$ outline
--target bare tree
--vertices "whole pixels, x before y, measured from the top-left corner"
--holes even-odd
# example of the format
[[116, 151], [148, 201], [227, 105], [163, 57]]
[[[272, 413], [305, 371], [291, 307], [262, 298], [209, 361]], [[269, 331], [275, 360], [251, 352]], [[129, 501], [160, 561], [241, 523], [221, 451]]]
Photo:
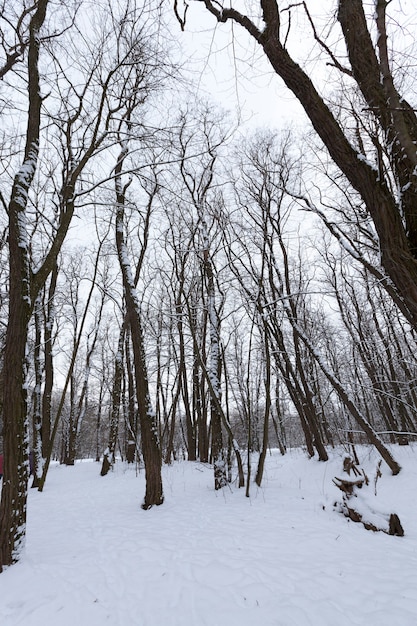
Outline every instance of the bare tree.
[[[63, 456], [62, 461], [67, 465], [74, 465], [77, 453], [79, 435], [81, 430], [82, 423], [87, 411], [89, 398], [89, 388], [93, 357], [95, 352], [99, 336], [100, 327], [102, 322], [103, 312], [106, 302], [106, 285], [101, 283], [99, 299], [92, 314], [94, 318], [90, 329], [86, 335], [85, 340], [86, 345], [83, 357], [84, 361], [79, 376], [75, 376], [75, 370], [73, 370], [70, 380], [70, 400], [68, 417], [63, 433], [63, 446], [62, 444]], [[75, 316], [73, 330], [73, 350], [76, 351], [77, 345], [78, 312], [75, 310]], [[77, 276], [77, 283], [80, 284], [80, 273]], [[92, 267], [98, 267], [97, 259]], [[102, 250], [100, 245], [97, 257]], [[91, 289], [97, 286], [93, 283]]]
[[407, 432], [414, 432], [416, 406], [413, 394], [415, 359], [410, 343], [415, 341], [412, 330], [404, 322], [400, 323], [401, 315], [393, 303], [385, 297], [385, 292], [377, 281], [361, 266], [356, 270], [350, 257], [332, 254], [327, 250], [327, 268], [326, 273], [339, 309], [341, 319], [350, 341], [350, 349], [355, 365], [355, 376], [350, 376], [352, 388], [356, 385], [358, 393], [375, 428], [386, 432], [392, 441], [397, 441], [403, 444], [407, 442]]
[[[41, 103], [39, 70], [40, 32], [46, 17], [47, 0], [39, 0], [30, 22], [27, 62], [29, 107], [28, 111], [25, 152], [23, 161], [15, 177], [8, 209], [9, 225], [9, 319], [6, 336], [3, 373], [4, 454], [4, 475], [0, 511], [0, 570], [18, 559], [25, 538], [28, 473], [27, 424], [26, 357], [25, 353], [29, 321], [36, 297], [43, 282], [38, 280], [39, 273], [33, 274], [30, 264], [26, 220], [26, 212], [29, 189], [36, 171], [39, 151]], [[43, 265], [43, 273], [49, 274]]]
[[[6, 338], [3, 373], [4, 387], [4, 447], [5, 459], [0, 518], [0, 567], [18, 560], [25, 534], [28, 469], [26, 348], [29, 323], [35, 300], [54, 268], [76, 209], [83, 205], [92, 206], [107, 176], [103, 175], [104, 151], [111, 150], [118, 140], [117, 129], [127, 101], [136, 85], [126, 79], [134, 68], [147, 69], [149, 78], [155, 68], [156, 58], [151, 51], [144, 64], [145, 32], [141, 25], [148, 8], [140, 9], [130, 0], [115, 8], [110, 2], [97, 5], [93, 19], [82, 4], [76, 3], [68, 7], [62, 2], [49, 23], [55, 37], [48, 39], [41, 31], [45, 21], [48, 4], [47, 0], [38, 0], [29, 13], [28, 39], [21, 51], [27, 59], [27, 79], [19, 72], [19, 81], [27, 80], [28, 109], [23, 160], [14, 180], [7, 209], [9, 224], [9, 320]], [[48, 139], [48, 150], [44, 160], [44, 204], [41, 211], [29, 198], [39, 160], [45, 153], [39, 151], [41, 135], [41, 111], [44, 115], [43, 136]], [[37, 229], [38, 239], [29, 243], [30, 221], [41, 222], [43, 227]], [[14, 93], [19, 105], [25, 87], [20, 82]], [[40, 77], [40, 50], [48, 70]], [[76, 14], [81, 5], [84, 11], [77, 21]], [[49, 462], [45, 463], [41, 489]], [[41, 97], [41, 91], [47, 92], [47, 98]]]
[[[191, 328], [197, 359], [202, 369], [209, 389], [210, 403], [211, 452], [214, 468], [215, 490], [224, 487], [227, 483], [226, 447], [223, 442], [223, 427], [227, 433], [237, 460], [239, 477], [239, 486], [243, 486], [244, 480], [239, 446], [232, 432], [230, 421], [222, 407], [222, 393], [221, 389], [222, 371], [222, 355], [221, 322], [225, 298], [221, 288], [221, 281], [217, 274], [215, 261], [216, 251], [221, 245], [222, 238], [224, 205], [220, 194], [216, 192], [215, 167], [220, 146], [226, 142], [227, 134], [222, 125], [222, 119], [215, 119], [205, 107], [200, 114], [187, 120], [187, 115], [182, 116], [178, 141], [178, 156], [180, 176], [184, 187], [182, 196], [190, 208], [192, 228], [192, 238], [198, 256], [202, 275], [204, 306], [207, 317], [208, 345], [209, 357], [207, 365], [202, 356], [194, 329]], [[189, 320], [193, 319], [191, 302], [188, 298], [187, 304]], [[194, 131], [190, 125], [191, 120], [198, 126]]]
[[[119, 260], [123, 281], [127, 315], [129, 323], [133, 349], [137, 404], [141, 429], [142, 451], [145, 465], [146, 483], [146, 494], [141, 508], [148, 509], [154, 505], [161, 505], [163, 501], [163, 490], [161, 472], [162, 457], [160, 448], [156, 418], [151, 402], [149, 387], [140, 304], [135, 287], [135, 283], [130, 264], [128, 250], [125, 239], [124, 228], [126, 194], [129, 183], [123, 184], [122, 178], [123, 168], [128, 151], [127, 143], [122, 140], [120, 153], [115, 170], [116, 200], [116, 242]], [[156, 191], [157, 183], [149, 198], [150, 206]]]
[[[260, 0], [257, 14], [253, 17], [234, 8], [209, 0], [203, 0], [205, 7], [220, 23], [234, 22], [240, 25], [261, 47], [273, 69], [300, 102], [333, 161], [349, 182], [373, 220], [379, 241], [382, 266], [393, 284], [410, 321], [417, 327], [417, 223], [415, 215], [415, 197], [417, 189], [417, 157], [415, 146], [417, 135], [417, 117], [414, 108], [407, 102], [407, 94], [400, 93], [392, 68], [388, 45], [387, 0], [374, 0], [373, 15], [366, 16], [363, 0], [339, 0], [337, 18], [346, 51], [345, 55], [320, 38], [304, 2], [284, 7], [276, 0]], [[347, 87], [358, 91], [361, 109], [365, 108], [372, 117], [375, 130], [370, 150], [362, 140], [354, 148], [355, 136], [343, 128], [361, 129], [360, 122], [363, 113], [357, 112], [341, 122], [320, 93], [321, 89], [289, 53], [293, 23], [290, 15], [296, 10], [305, 11], [316, 43], [326, 56], [329, 64], [346, 82]], [[377, 32], [377, 38], [371, 35], [372, 30]]]
[[108, 445], [103, 455], [103, 459], [101, 471], [101, 476], [105, 476], [114, 464], [119, 424], [119, 416], [122, 391], [123, 371], [123, 357], [126, 329], [125, 324], [123, 324], [120, 330], [116, 354], [114, 360], [113, 382], [111, 394], [111, 405], [110, 424], [108, 440]]
[[29, 31], [30, 20], [37, 7], [36, 2], [29, 6], [15, 7], [8, 6], [7, 0], [2, 0], [0, 7], [0, 13], [2, 17], [0, 21], [0, 44], [2, 52], [2, 58], [0, 64], [0, 80], [2, 80], [17, 64], [23, 60], [23, 56], [29, 44], [30, 38]]
[[286, 193], [291, 178], [296, 172], [295, 164], [289, 157], [285, 141], [277, 154], [272, 137], [257, 144], [249, 154], [249, 165], [241, 167], [243, 183], [239, 198], [244, 215], [252, 226], [251, 235], [255, 243], [252, 255], [245, 247], [245, 237], [234, 237], [239, 246], [232, 252], [234, 272], [240, 279], [242, 288], [258, 310], [262, 324], [266, 326], [275, 345], [273, 350], [277, 356], [276, 361], [300, 417], [309, 453], [316, 447], [320, 460], [327, 460], [327, 453], [323, 442], [322, 409], [316, 398], [315, 368], [311, 368], [313, 359], [347, 410], [376, 447], [395, 475], [400, 471], [400, 467], [350, 395], [349, 389], [330, 368], [321, 352], [321, 342], [317, 324], [313, 326], [308, 298], [309, 280], [302, 262], [293, 263], [294, 247], [286, 238], [284, 228], [291, 215], [292, 204]]
[[[265, 387], [266, 411], [264, 420], [263, 451], [260, 461], [261, 467], [266, 454], [267, 432], [266, 422], [270, 417], [272, 403], [269, 396], [271, 384], [270, 377], [271, 359], [275, 362], [298, 414], [309, 454], [313, 456], [315, 447], [320, 460], [327, 460], [327, 454], [319, 427], [319, 419], [313, 400], [312, 386], [299, 337], [286, 326], [281, 303], [282, 295], [279, 290], [281, 275], [285, 277], [285, 288], [295, 320], [301, 315], [308, 290], [308, 273], [300, 261], [299, 266], [290, 268], [290, 254], [284, 241], [286, 223], [292, 218], [286, 191], [290, 179], [296, 177], [297, 163], [290, 155], [288, 135], [279, 146], [272, 136], [259, 135], [242, 150], [240, 156], [240, 180], [236, 187], [240, 221], [236, 220], [233, 239], [230, 244], [230, 263], [247, 301], [247, 308], [251, 309], [262, 339], [264, 356], [267, 367], [265, 374]], [[259, 470], [258, 477], [263, 473]]]

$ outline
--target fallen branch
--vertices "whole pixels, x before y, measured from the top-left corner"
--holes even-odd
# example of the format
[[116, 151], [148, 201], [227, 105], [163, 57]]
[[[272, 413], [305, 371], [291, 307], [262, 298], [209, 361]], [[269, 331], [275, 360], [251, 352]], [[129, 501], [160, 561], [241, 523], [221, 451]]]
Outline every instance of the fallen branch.
[[345, 497], [339, 508], [340, 511], [348, 518], [354, 522], [361, 522], [365, 529], [375, 532], [383, 532], [389, 535], [402, 537], [405, 534], [399, 518], [397, 514], [393, 513], [388, 515], [374, 513], [369, 508], [369, 516], [375, 521], [371, 521], [368, 517], [360, 513], [354, 508], [347, 503]]
[[362, 477], [356, 480], [341, 479], [341, 478], [336, 477], [332, 480], [334, 484], [349, 497], [353, 495], [355, 486], [360, 489], [365, 484], [367, 484], [367, 480], [366, 477]]
[[[346, 517], [354, 522], [362, 523], [365, 529], [370, 530], [375, 532], [380, 531], [390, 535], [400, 536], [404, 536], [404, 531], [399, 518], [397, 514], [393, 513], [389, 514], [382, 514], [371, 509], [367, 502], [356, 491], [369, 484], [369, 480], [363, 469], [361, 470], [354, 466], [350, 457], [345, 457], [343, 463], [344, 469], [350, 476], [350, 471], [355, 467], [354, 472], [355, 476], [361, 475], [355, 479], [334, 477], [333, 484], [343, 492], [342, 501], [336, 502], [334, 506]], [[374, 489], [376, 497], [376, 485], [378, 478], [382, 476], [379, 462], [374, 482]]]

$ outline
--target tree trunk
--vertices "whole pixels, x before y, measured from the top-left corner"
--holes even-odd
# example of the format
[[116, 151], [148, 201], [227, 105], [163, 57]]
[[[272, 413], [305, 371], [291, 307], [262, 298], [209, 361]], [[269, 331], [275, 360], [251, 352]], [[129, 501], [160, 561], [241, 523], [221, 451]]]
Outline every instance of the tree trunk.
[[[204, 272], [207, 283], [208, 316], [210, 340], [210, 362], [208, 371], [211, 385], [211, 422], [212, 444], [212, 454], [214, 469], [214, 475], [215, 489], [218, 490], [227, 485], [227, 470], [225, 450], [223, 446], [222, 423], [221, 415], [218, 410], [218, 406], [221, 401], [221, 385], [220, 381], [221, 373], [220, 344], [220, 321], [216, 310], [215, 301], [215, 290], [213, 270], [207, 245], [204, 250]], [[207, 237], [206, 232], [203, 232], [203, 239], [207, 242]], [[206, 228], [204, 221], [203, 228]]]
[[3, 414], [4, 470], [0, 509], [0, 570], [18, 560], [24, 543], [26, 528], [26, 509], [29, 469], [28, 448], [27, 396], [26, 365], [26, 349], [28, 326], [36, 295], [32, 293], [29, 244], [26, 225], [26, 210], [29, 190], [36, 170], [38, 160], [41, 102], [38, 65], [40, 42], [40, 30], [45, 19], [48, 0], [39, 0], [35, 14], [31, 18], [29, 33], [28, 63], [29, 91], [29, 106], [24, 160], [14, 180], [8, 211], [9, 221], [9, 311], [5, 345], [3, 375], [4, 394], [3, 399]]
[[41, 346], [42, 337], [41, 336], [41, 311], [42, 299], [38, 296], [35, 303], [34, 317], [35, 323], [34, 369], [35, 375], [35, 385], [32, 396], [33, 402], [33, 417], [32, 421], [33, 427], [33, 481], [31, 487], [36, 489], [39, 485], [39, 480], [42, 473], [42, 422], [41, 399], [42, 371]]
[[267, 331], [266, 324], [264, 324], [264, 349], [265, 371], [264, 379], [265, 393], [265, 403], [263, 429], [263, 433], [262, 448], [258, 463], [257, 471], [255, 481], [258, 486], [261, 486], [263, 474], [269, 439], [269, 421], [272, 403], [271, 394], [271, 359], [269, 341], [269, 336]]
[[138, 306], [131, 294], [125, 290], [127, 310], [130, 320], [136, 384], [136, 394], [141, 432], [142, 453], [145, 466], [146, 489], [144, 501], [141, 507], [146, 510], [155, 505], [161, 505], [164, 501], [161, 471], [162, 460], [155, 413], [152, 408], [149, 393], [148, 381], [143, 338], [143, 334]]
[[109, 433], [108, 446], [103, 456], [103, 460], [101, 472], [101, 476], [105, 476], [114, 464], [115, 460], [115, 453], [117, 441], [120, 407], [123, 373], [123, 350], [125, 339], [125, 324], [123, 324], [119, 335], [117, 352], [114, 363], [114, 372], [111, 405], [110, 428]]
[[4, 381], [3, 414], [4, 425], [3, 430], [4, 459], [0, 514], [0, 570], [18, 560], [24, 544], [26, 525], [26, 504], [29, 473], [26, 364], [26, 344], [30, 314], [30, 305], [28, 285], [27, 250], [19, 247], [19, 228], [17, 224], [17, 215], [9, 210], [10, 221], [16, 220], [13, 226], [9, 230], [9, 236], [10, 262], [9, 320], [7, 329], [3, 371]]
[[52, 334], [55, 316], [55, 308], [54, 301], [58, 275], [58, 265], [56, 262], [51, 273], [50, 283], [48, 293], [47, 311], [44, 328], [44, 366], [45, 378], [42, 402], [42, 457], [46, 458], [51, 436], [52, 389], [53, 391], [54, 374], [52, 344]]
[[197, 338], [197, 315], [195, 309], [190, 308], [189, 315], [191, 335], [196, 338], [193, 342], [193, 364], [192, 377], [193, 399], [193, 418], [197, 426], [198, 454], [199, 460], [204, 463], [209, 463], [209, 439], [208, 430], [207, 407], [205, 400], [204, 387], [204, 380], [201, 375], [201, 371]]
[[144, 501], [142, 506], [145, 510], [150, 508], [154, 505], [161, 505], [164, 501], [161, 470], [162, 458], [158, 435], [156, 416], [151, 404], [150, 396], [140, 309], [140, 304], [138, 300], [128, 258], [128, 252], [124, 237], [124, 211], [126, 187], [123, 187], [121, 179], [124, 160], [127, 154], [127, 146], [123, 145], [115, 170], [115, 182], [117, 206], [116, 213], [116, 243], [122, 276], [125, 295], [127, 315], [130, 327], [134, 360], [134, 367], [136, 387], [136, 395], [141, 433], [142, 451], [145, 467], [146, 489]]

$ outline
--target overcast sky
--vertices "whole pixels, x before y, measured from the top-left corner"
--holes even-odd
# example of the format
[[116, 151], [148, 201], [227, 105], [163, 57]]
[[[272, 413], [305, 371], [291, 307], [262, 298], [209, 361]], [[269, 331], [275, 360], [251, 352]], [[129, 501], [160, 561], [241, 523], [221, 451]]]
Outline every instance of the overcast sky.
[[[300, 106], [270, 67], [259, 45], [250, 38], [240, 26], [230, 23], [218, 25], [213, 17], [206, 10], [202, 2], [190, 2], [185, 32], [181, 32], [179, 25], [173, 24], [173, 30], [189, 59], [202, 96], [211, 97], [233, 111], [240, 111], [243, 120], [254, 126], [286, 126], [290, 123], [298, 126], [307, 120]], [[319, 62], [316, 52], [311, 52], [312, 43], [310, 26], [302, 8], [292, 9], [290, 36], [288, 45], [290, 52], [301, 65], [307, 62], [307, 68], [316, 83], [320, 76], [325, 82], [329, 71], [324, 62]], [[417, 0], [393, 0], [388, 9], [391, 26], [391, 39], [396, 47], [401, 46], [407, 54], [414, 54], [417, 35]], [[314, 14], [317, 31], [332, 42], [339, 38], [340, 32], [336, 19], [337, 0], [306, 0], [309, 11]], [[282, 32], [286, 33], [288, 12], [283, 11]], [[231, 4], [243, 11], [243, 1]], [[401, 30], [395, 27], [396, 21], [402, 26]], [[369, 0], [367, 4], [372, 9], [373, 0]], [[291, 4], [280, 2], [281, 8]]]

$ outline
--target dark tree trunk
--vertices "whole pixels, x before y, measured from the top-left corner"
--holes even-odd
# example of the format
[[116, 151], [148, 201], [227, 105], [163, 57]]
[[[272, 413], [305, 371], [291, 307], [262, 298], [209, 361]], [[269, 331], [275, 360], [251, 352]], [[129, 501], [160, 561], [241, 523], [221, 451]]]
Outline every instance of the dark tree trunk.
[[158, 436], [156, 417], [153, 411], [150, 400], [142, 328], [137, 305], [131, 295], [125, 292], [127, 309], [130, 320], [130, 324], [134, 357], [134, 364], [136, 383], [136, 394], [141, 432], [142, 453], [145, 466], [146, 488], [145, 497], [142, 506], [145, 510], [155, 505], [163, 504], [163, 492], [161, 470], [162, 459]]
[[265, 372], [264, 376], [265, 396], [265, 404], [263, 428], [263, 433], [262, 448], [258, 463], [257, 471], [255, 481], [258, 486], [261, 486], [263, 475], [265, 462], [269, 440], [269, 422], [272, 402], [271, 395], [271, 360], [269, 340], [269, 336], [265, 324], [264, 326], [264, 350]]
[[[135, 399], [136, 395], [136, 391], [133, 367], [131, 359], [131, 351], [130, 332], [128, 328], [126, 334], [125, 349], [126, 367], [127, 381], [125, 378], [124, 382], [125, 388], [127, 382], [127, 406], [124, 406], [126, 435], [126, 452], [129, 464], [134, 462], [138, 446], [138, 429], [136, 405]], [[127, 317], [126, 319], [127, 324], [129, 324]]]
[[115, 461], [115, 453], [117, 441], [120, 407], [122, 386], [123, 374], [123, 353], [125, 338], [125, 325], [124, 323], [119, 333], [118, 348], [114, 363], [114, 372], [111, 405], [110, 428], [109, 433], [108, 446], [104, 453], [101, 472], [101, 476], [105, 476], [113, 465]]
[[204, 379], [201, 373], [198, 344], [197, 339], [197, 314], [195, 309], [191, 309], [189, 317], [192, 336], [196, 338], [193, 344], [193, 363], [192, 378], [193, 400], [193, 418], [197, 426], [198, 457], [201, 462], [205, 463], [209, 463], [209, 439], [208, 428], [207, 405], [205, 400], [204, 385]]
[[177, 316], [177, 325], [179, 337], [180, 351], [179, 373], [181, 393], [183, 399], [186, 422], [187, 446], [188, 460], [192, 461], [196, 460], [197, 445], [195, 424], [193, 420], [190, 403], [188, 387], [187, 372], [185, 354], [185, 348], [183, 324], [182, 318], [183, 314], [183, 308], [180, 302], [177, 302], [176, 306]]
[[33, 474], [33, 481], [31, 487], [36, 489], [39, 485], [39, 479], [42, 473], [42, 422], [41, 399], [42, 372], [41, 345], [42, 338], [41, 329], [42, 325], [41, 318], [42, 299], [38, 296], [36, 300], [34, 313], [35, 329], [34, 363], [35, 381], [35, 386], [32, 394], [33, 414], [32, 422], [33, 440], [32, 453], [33, 465], [30, 469]]
[[146, 490], [142, 508], [148, 509], [154, 505], [161, 505], [164, 499], [161, 474], [162, 458], [159, 440], [156, 416], [151, 404], [149, 389], [140, 307], [137, 297], [128, 257], [128, 252], [124, 237], [124, 210], [126, 189], [121, 182], [123, 165], [127, 152], [127, 146], [123, 146], [115, 169], [115, 180], [117, 207], [116, 212], [116, 243], [123, 282], [126, 304], [127, 317], [129, 321], [133, 352], [136, 389], [136, 396], [141, 433], [142, 452], [145, 466]]
[[[26, 505], [29, 473], [26, 368], [26, 344], [30, 314], [30, 303], [28, 285], [28, 266], [27, 251], [19, 246], [19, 228], [15, 222], [9, 229], [9, 246], [11, 262], [10, 266], [9, 309], [9, 321], [7, 329], [3, 371], [4, 383], [3, 410], [3, 434], [4, 456], [3, 477], [0, 512], [0, 569], [17, 561], [24, 543], [26, 522]], [[17, 221], [20, 210], [13, 206], [9, 209], [10, 222]]]
[[25, 152], [23, 163], [14, 180], [8, 211], [9, 223], [9, 311], [5, 345], [3, 373], [3, 416], [4, 470], [0, 509], [0, 570], [18, 560], [24, 543], [26, 528], [26, 508], [29, 470], [28, 447], [27, 399], [26, 366], [26, 347], [29, 322], [37, 292], [33, 291], [25, 213], [29, 190], [36, 170], [38, 158], [41, 102], [38, 66], [41, 28], [46, 16], [48, 0], [39, 0], [35, 14], [31, 18], [29, 33], [28, 63], [29, 91], [29, 105]]
[[42, 455], [45, 459], [50, 442], [51, 436], [52, 389], [53, 391], [54, 374], [52, 344], [53, 329], [55, 314], [55, 308], [54, 301], [58, 275], [58, 264], [55, 262], [51, 275], [48, 293], [47, 312], [44, 327], [44, 370], [45, 378], [42, 402]]

